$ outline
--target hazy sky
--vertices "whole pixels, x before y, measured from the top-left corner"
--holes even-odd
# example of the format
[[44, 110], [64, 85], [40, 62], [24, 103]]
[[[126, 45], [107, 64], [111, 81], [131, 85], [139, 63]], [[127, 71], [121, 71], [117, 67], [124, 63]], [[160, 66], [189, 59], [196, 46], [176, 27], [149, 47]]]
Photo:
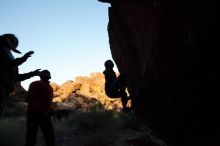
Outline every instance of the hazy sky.
[[[73, 80], [77, 76], [86, 76], [93, 72], [102, 72], [104, 68], [103, 64], [106, 59], [111, 59], [110, 49], [109, 49], [107, 28], [108, 20], [108, 4], [101, 3], [96, 0], [0, 0], [0, 34], [9, 33], [15, 34], [19, 39], [19, 46], [18, 48], [23, 54], [31, 50], [35, 51], [35, 54], [19, 67], [20, 73], [24, 73], [38, 68], [50, 70], [52, 75], [51, 81], [61, 84], [67, 80]], [[22, 85], [27, 88], [30, 82], [40, 78], [36, 77], [23, 82]], [[17, 57], [22, 56], [20, 55], [13, 54]]]

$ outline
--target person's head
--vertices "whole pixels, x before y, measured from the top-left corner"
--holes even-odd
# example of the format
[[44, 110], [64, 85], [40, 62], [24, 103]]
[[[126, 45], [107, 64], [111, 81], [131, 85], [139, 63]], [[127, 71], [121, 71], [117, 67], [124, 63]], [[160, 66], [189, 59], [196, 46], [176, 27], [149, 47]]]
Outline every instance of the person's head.
[[18, 42], [19, 44], [18, 38], [13, 34], [4, 34], [0, 36], [1, 40], [1, 45], [7, 48], [8, 49], [9, 49], [15, 52], [20, 54], [21, 52], [15, 48], [19, 47], [18, 46]]
[[50, 78], [51, 80], [51, 75], [49, 71], [47, 70], [42, 70], [39, 75], [42, 81], [43, 80], [47, 80], [47, 82]]
[[108, 61], [105, 61], [104, 66], [107, 68], [113, 68], [114, 67], [114, 63], [110, 60], [106, 60]]

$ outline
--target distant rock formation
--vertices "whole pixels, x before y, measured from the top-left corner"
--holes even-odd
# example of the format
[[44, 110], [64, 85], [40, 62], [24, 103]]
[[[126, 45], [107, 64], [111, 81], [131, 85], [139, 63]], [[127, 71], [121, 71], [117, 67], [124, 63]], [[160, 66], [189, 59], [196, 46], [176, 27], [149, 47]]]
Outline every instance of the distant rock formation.
[[120, 99], [112, 99], [106, 96], [104, 88], [105, 78], [104, 80], [104, 75], [101, 73], [95, 72], [97, 73], [92, 73], [91, 72], [90, 77], [84, 77], [80, 76], [75, 78], [75, 81], [70, 80], [65, 82], [60, 86], [55, 83], [51, 83], [52, 88], [53, 86], [54, 93], [54, 97], [53, 102], [57, 103], [58, 108], [66, 108], [75, 109], [79, 108], [80, 109], [89, 110], [89, 108], [100, 106], [100, 108], [107, 109], [112, 110], [110, 109], [118, 110], [122, 107]]
[[131, 95], [136, 114], [159, 136], [168, 143], [169, 146], [195, 146], [220, 145], [219, 139], [220, 119], [218, 116], [220, 113], [220, 94], [219, 90], [220, 74], [218, 67], [220, 63], [219, 50], [219, 21], [219, 2], [206, 0], [200, 1], [189, 1], [135, 0], [98, 0], [102, 2], [107, 2], [111, 4], [109, 8], [109, 22], [108, 26], [109, 40], [112, 56], [120, 72], [127, 72], [128, 84], [128, 90]]

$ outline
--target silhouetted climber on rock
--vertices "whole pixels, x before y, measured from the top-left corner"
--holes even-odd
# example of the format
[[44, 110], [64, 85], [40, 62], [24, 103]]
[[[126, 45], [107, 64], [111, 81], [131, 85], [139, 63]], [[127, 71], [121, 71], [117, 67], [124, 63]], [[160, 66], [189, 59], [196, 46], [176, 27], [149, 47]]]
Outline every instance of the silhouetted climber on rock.
[[51, 120], [51, 116], [52, 108], [51, 103], [52, 105], [53, 91], [53, 90], [49, 83], [49, 79], [51, 79], [51, 76], [49, 71], [48, 70], [44, 70], [40, 72], [40, 80], [32, 82], [29, 87], [28, 92], [28, 96], [27, 100], [28, 104], [27, 111], [27, 123], [26, 142], [26, 146], [34, 146], [36, 142], [38, 126], [41, 129], [44, 136], [46, 145], [49, 146], [54, 146], [55, 144], [55, 139], [53, 127]]
[[6, 99], [10, 93], [14, 91], [15, 85], [18, 82], [23, 81], [32, 77], [38, 75], [40, 69], [27, 73], [21, 74], [18, 73], [18, 66], [25, 62], [34, 52], [32, 51], [27, 52], [23, 57], [19, 58], [14, 58], [11, 51], [21, 54], [21, 52], [16, 49], [19, 43], [17, 37], [13, 34], [2, 34], [4, 35], [0, 35], [0, 113], [1, 113], [5, 105], [6, 101]]
[[127, 106], [128, 97], [126, 91], [126, 76], [125, 74], [121, 74], [117, 77], [116, 78], [116, 74], [113, 69], [114, 65], [112, 61], [111, 60], [107, 60], [104, 64], [106, 69], [103, 72], [103, 73], [105, 76], [105, 91], [107, 96], [111, 98], [121, 98], [121, 100], [123, 107], [123, 111], [126, 112], [130, 111], [131, 108], [127, 107], [126, 104]]

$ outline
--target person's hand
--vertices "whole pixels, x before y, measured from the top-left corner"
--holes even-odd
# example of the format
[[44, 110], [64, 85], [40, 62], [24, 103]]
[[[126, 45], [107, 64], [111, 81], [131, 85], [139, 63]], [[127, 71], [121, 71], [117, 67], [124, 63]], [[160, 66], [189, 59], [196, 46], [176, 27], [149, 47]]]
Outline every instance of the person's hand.
[[33, 54], [35, 53], [32, 51], [28, 51], [30, 52], [25, 53], [23, 57], [22, 58], [23, 62], [25, 62], [30, 56], [31, 58], [32, 53]]
[[34, 52], [34, 51], [30, 51], [26, 53], [25, 52], [24, 58], [32, 57], [30, 56], [35, 53]]
[[37, 69], [34, 71], [33, 72], [35, 76], [39, 76], [40, 74], [40, 70], [42, 69]]

